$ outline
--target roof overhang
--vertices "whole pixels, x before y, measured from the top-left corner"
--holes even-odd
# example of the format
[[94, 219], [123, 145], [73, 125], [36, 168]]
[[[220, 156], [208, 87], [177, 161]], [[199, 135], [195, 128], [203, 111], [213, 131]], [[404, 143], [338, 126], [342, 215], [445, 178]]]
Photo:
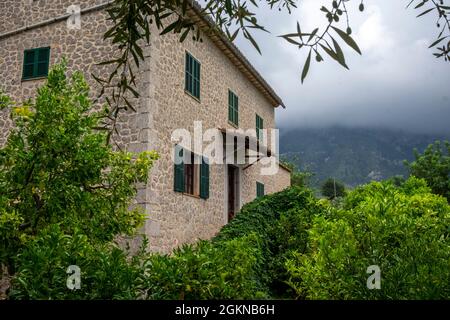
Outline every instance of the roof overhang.
[[[218, 128], [219, 132], [221, 132], [224, 137], [224, 148], [231, 140], [233, 144], [233, 153], [236, 154], [239, 150], [237, 149], [245, 149], [245, 157], [248, 162], [244, 168], [244, 170], [251, 166], [260, 160], [267, 157], [272, 157], [273, 154], [270, 148], [262, 143], [255, 137], [247, 135], [241, 133], [237, 130], [221, 128]], [[245, 141], [245, 144], [242, 146], [237, 145], [235, 137], [238, 140]]]
[[188, 14], [193, 21], [195, 23], [203, 30], [217, 47], [225, 53], [225, 54], [231, 61], [250, 81], [270, 102], [274, 108], [281, 106], [285, 109], [285, 105], [280, 97], [276, 94], [274, 90], [266, 81], [241, 52], [224, 34], [221, 30], [219, 30], [213, 20], [208, 16], [202, 13], [202, 7], [194, 0], [189, 0], [191, 3], [191, 10], [188, 10]]

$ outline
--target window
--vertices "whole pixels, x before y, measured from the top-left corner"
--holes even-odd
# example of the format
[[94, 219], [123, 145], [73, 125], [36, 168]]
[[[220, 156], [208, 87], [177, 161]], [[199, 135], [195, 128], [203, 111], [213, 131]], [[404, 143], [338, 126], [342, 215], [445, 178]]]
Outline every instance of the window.
[[187, 52], [186, 51], [185, 66], [185, 90], [195, 98], [200, 99], [200, 72], [201, 66], [200, 62]]
[[193, 195], [197, 195], [195, 182], [194, 178], [194, 174], [195, 174], [197, 170], [197, 166], [194, 161], [194, 154], [190, 152], [189, 151], [191, 160], [187, 161], [189, 162], [184, 164], [185, 185], [184, 190], [185, 193]]
[[238, 126], [239, 120], [238, 114], [239, 108], [239, 103], [238, 96], [230, 90], [228, 92], [229, 110], [228, 114], [229, 118], [228, 118], [231, 123], [237, 126]]
[[24, 55], [23, 74], [22, 79], [27, 80], [44, 77], [48, 76], [49, 63], [50, 53], [50, 47], [44, 48], [39, 48], [27, 50], [24, 51]]
[[190, 151], [182, 148], [183, 147], [177, 145], [175, 148], [174, 182], [174, 191], [197, 196], [203, 199], [209, 199], [209, 165], [207, 159], [201, 156], [201, 163], [195, 163], [195, 159], [200, 156], [196, 155]]
[[263, 197], [265, 193], [264, 188], [265, 188], [264, 184], [260, 183], [261, 182], [256, 182], [256, 190], [257, 198], [262, 197]]
[[256, 129], [257, 139], [262, 142], [263, 140], [263, 131], [262, 131], [264, 127], [263, 120], [257, 113], [256, 115]]

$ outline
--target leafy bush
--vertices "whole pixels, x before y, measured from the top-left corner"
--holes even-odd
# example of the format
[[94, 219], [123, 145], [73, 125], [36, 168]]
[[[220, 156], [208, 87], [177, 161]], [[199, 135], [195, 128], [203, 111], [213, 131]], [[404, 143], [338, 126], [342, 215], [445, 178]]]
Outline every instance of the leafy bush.
[[331, 178], [328, 178], [323, 184], [321, 188], [321, 192], [323, 196], [328, 198], [329, 199], [333, 199], [341, 197], [344, 197], [346, 192], [345, 189], [345, 185], [342, 183]]
[[416, 149], [414, 152], [415, 160], [410, 163], [405, 160], [405, 164], [408, 168], [411, 175], [419, 178], [423, 178], [431, 188], [434, 193], [444, 196], [450, 203], [450, 142], [448, 141], [442, 142], [437, 140], [434, 144], [430, 144], [421, 155]]
[[270, 296], [281, 297], [290, 297], [292, 293], [286, 284], [287, 276], [284, 266], [284, 261], [286, 253], [293, 249], [302, 251], [307, 249], [307, 231], [310, 227], [314, 216], [322, 213], [327, 207], [326, 203], [316, 199], [310, 190], [298, 187], [292, 187], [281, 192], [265, 196], [245, 205], [237, 216], [227, 225], [220, 232], [213, 242], [220, 242], [244, 236], [251, 233], [257, 234], [262, 239], [262, 250], [263, 258], [258, 266], [257, 279], [259, 287], [264, 289]]
[[[136, 154], [113, 150], [107, 142], [107, 132], [95, 130], [105, 113], [93, 111], [87, 84], [80, 73], [75, 72], [70, 78], [66, 78], [66, 63], [62, 62], [51, 70], [46, 84], [38, 90], [36, 99], [19, 105], [4, 95], [0, 94], [0, 107], [10, 109], [15, 125], [4, 148], [0, 149], [0, 263], [7, 266], [10, 274], [15, 274], [13, 290], [15, 297], [47, 299], [80, 297], [93, 298], [109, 298], [128, 294], [124, 287], [131, 289], [134, 285], [134, 264], [128, 265], [125, 253], [111, 243], [117, 235], [133, 235], [144, 220], [143, 212], [138, 208], [129, 210], [136, 192], [136, 185], [147, 181], [149, 169], [158, 157], [153, 151]], [[72, 293], [65, 287], [66, 269], [73, 262], [80, 262], [86, 269], [86, 287], [79, 295]], [[89, 277], [98, 282], [90, 284]], [[125, 286], [125, 277], [130, 280]]]
[[[445, 199], [431, 193], [423, 180], [411, 178], [398, 189], [391, 183], [372, 183], [367, 186], [359, 188], [349, 194], [342, 208], [332, 210], [328, 216], [316, 216], [309, 232], [309, 251], [305, 253], [293, 250], [285, 265], [290, 275], [290, 285], [296, 290], [298, 297], [312, 299], [435, 299], [450, 298], [450, 271], [448, 267], [450, 262], [450, 208]], [[372, 265], [378, 265], [381, 270], [381, 290], [368, 290], [366, 284], [368, 277], [365, 270]]]
[[208, 241], [201, 241], [195, 245], [186, 245], [176, 250], [171, 256], [163, 255], [153, 255], [149, 258], [147, 266], [146, 288], [148, 288], [148, 298], [153, 299], [245, 299], [266, 298], [267, 294], [258, 288], [257, 276], [255, 272], [261, 263], [261, 240], [255, 233], [246, 236], [214, 244]]
[[[143, 278], [144, 274], [142, 262], [144, 255], [144, 250], [130, 258], [126, 251], [114, 244], [110, 243], [101, 244], [92, 242], [84, 233], [78, 230], [69, 235], [64, 232], [59, 225], [55, 224], [41, 231], [38, 237], [32, 240], [18, 256], [17, 261], [19, 268], [14, 278], [9, 299], [136, 299], [143, 296]], [[81, 271], [81, 288], [77, 290], [69, 290], [66, 285], [68, 277], [67, 268], [72, 265], [77, 265]]]
[[[245, 205], [235, 218], [227, 225], [223, 227], [220, 233], [210, 241], [201, 241], [195, 245], [186, 245], [176, 250], [170, 255], [151, 255], [146, 264], [146, 285], [148, 298], [153, 299], [243, 299], [270, 298], [288, 288], [284, 284], [285, 271], [280, 263], [283, 254], [288, 247], [294, 246], [298, 248], [298, 241], [305, 247], [307, 222], [311, 220], [306, 217], [317, 211], [317, 204], [310, 191], [298, 188], [291, 188], [279, 193], [268, 195]], [[295, 233], [300, 235], [302, 231], [305, 237], [288, 239]], [[305, 212], [305, 218], [300, 220], [301, 214]], [[284, 285], [283, 289], [278, 288], [280, 284]]]

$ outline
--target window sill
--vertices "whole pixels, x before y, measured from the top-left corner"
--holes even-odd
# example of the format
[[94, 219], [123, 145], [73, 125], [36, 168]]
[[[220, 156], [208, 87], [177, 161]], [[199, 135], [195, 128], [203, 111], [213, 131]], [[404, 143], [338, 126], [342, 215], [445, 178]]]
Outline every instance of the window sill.
[[200, 99], [191, 94], [190, 92], [185, 89], [184, 90], [185, 94], [186, 94], [199, 103], [201, 103]]
[[27, 82], [31, 81], [40, 80], [46, 79], [49, 77], [47, 76], [43, 76], [41, 77], [29, 78], [25, 79], [23, 78], [22, 77], [21, 82]]
[[239, 129], [239, 126], [235, 124], [229, 120], [228, 119], [228, 124], [237, 129]]
[[202, 198], [198, 195], [195, 195], [187, 193], [184, 193], [183, 191], [182, 195], [191, 197], [196, 199], [200, 199]]

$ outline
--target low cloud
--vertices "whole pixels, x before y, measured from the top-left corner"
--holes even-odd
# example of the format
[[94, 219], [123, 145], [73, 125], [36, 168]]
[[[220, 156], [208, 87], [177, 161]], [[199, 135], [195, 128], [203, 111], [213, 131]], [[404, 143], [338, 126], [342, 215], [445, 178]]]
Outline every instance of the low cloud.
[[436, 133], [450, 133], [450, 65], [434, 58], [428, 46], [436, 35], [433, 17], [415, 18], [416, 13], [412, 9], [406, 10], [404, 2], [388, 0], [365, 1], [367, 8], [363, 14], [357, 11], [357, 1], [350, 1], [351, 23], [354, 37], [364, 53], [361, 57], [349, 48], [344, 49], [350, 72], [329, 60], [321, 64], [314, 63], [304, 85], [300, 84], [300, 76], [306, 53], [276, 36], [282, 34], [294, 31], [297, 19], [301, 23], [303, 30], [311, 30], [314, 26], [324, 25], [324, 18], [319, 9], [322, 4], [330, 1], [302, 0], [298, 9], [290, 15], [276, 13], [264, 7], [259, 13], [261, 23], [266, 24], [273, 34], [258, 34], [257, 38], [263, 50], [263, 55], [259, 56], [251, 46], [242, 39], [237, 41], [239, 46], [283, 99], [288, 108], [276, 110], [278, 125], [285, 128], [296, 127], [319, 127], [337, 125], [360, 127], [383, 127], [417, 132]]

